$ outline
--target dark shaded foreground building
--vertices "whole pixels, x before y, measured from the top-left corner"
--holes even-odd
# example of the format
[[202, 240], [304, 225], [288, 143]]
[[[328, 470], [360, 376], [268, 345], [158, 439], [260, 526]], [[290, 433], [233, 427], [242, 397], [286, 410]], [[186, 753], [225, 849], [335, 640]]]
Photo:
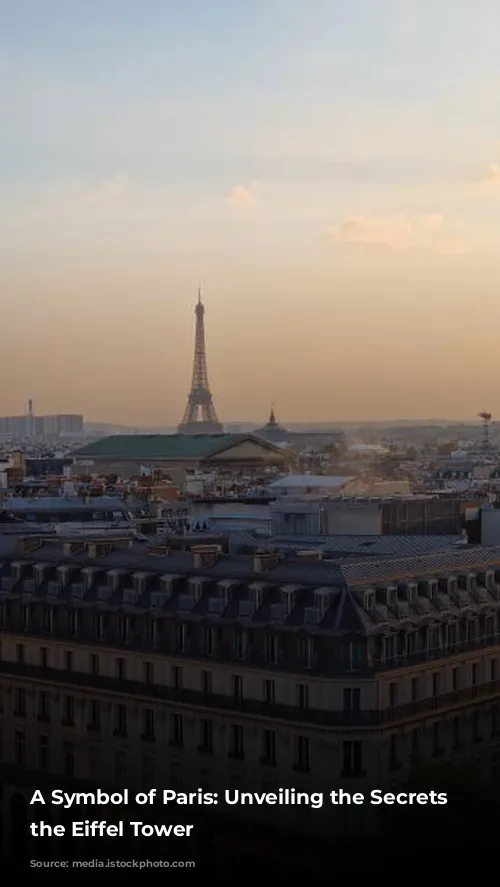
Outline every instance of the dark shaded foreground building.
[[[283, 558], [268, 550], [251, 556], [224, 555], [213, 545], [177, 552], [120, 542], [67, 540], [63, 544], [29, 538], [2, 540], [0, 550], [2, 855], [6, 859], [41, 858], [40, 839], [26, 843], [27, 804], [34, 790], [112, 788], [274, 792], [287, 786], [303, 792], [395, 790], [406, 782], [416, 762], [451, 761], [462, 767], [474, 755], [482, 778], [495, 779], [500, 765], [499, 666], [500, 548], [473, 548], [412, 557], [342, 562], [321, 560], [316, 551]], [[196, 822], [196, 841], [126, 846], [119, 851], [199, 860], [199, 866], [265, 865], [267, 870], [321, 872], [360, 843], [379, 849], [387, 837], [384, 818], [371, 806], [306, 810], [296, 807], [226, 807], [141, 809], [137, 817], [117, 808], [80, 808], [75, 819], [148, 819]], [[54, 838], [44, 844], [48, 858], [83, 858], [82, 844]], [[37, 808], [35, 819], [61, 821], [61, 807]], [[367, 862], [377, 873], [378, 850], [365, 858], [358, 852], [352, 863], [356, 872]], [[443, 816], [428, 808], [435, 838], [446, 832]], [[98, 851], [120, 858], [116, 841]], [[94, 838], [84, 850], [94, 858], [98, 846]]]

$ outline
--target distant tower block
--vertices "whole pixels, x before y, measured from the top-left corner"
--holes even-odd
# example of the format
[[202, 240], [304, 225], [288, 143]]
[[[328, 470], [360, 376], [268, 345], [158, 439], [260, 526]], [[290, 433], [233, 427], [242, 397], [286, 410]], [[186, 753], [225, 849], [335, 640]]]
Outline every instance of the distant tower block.
[[489, 428], [492, 418], [492, 414], [488, 412], [484, 411], [478, 414], [483, 424], [483, 449], [488, 450], [490, 446], [489, 432]]
[[219, 421], [216, 413], [208, 381], [205, 340], [204, 321], [204, 307], [201, 301], [201, 292], [199, 288], [198, 293], [198, 300], [195, 310], [196, 322], [194, 361], [191, 387], [186, 408], [181, 423], [178, 427], [179, 434], [214, 434], [223, 432], [223, 426]]

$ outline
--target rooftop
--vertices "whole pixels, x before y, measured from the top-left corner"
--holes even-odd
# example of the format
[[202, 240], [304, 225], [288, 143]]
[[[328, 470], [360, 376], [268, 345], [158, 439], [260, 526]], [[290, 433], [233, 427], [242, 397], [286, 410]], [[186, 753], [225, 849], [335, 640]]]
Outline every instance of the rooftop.
[[173, 435], [113, 435], [91, 443], [74, 452], [74, 457], [79, 460], [89, 458], [114, 459], [147, 459], [168, 460], [201, 459], [209, 458], [231, 447], [249, 440], [255, 440], [262, 447], [275, 449], [271, 444], [247, 434], [228, 434]]
[[[115, 548], [71, 547], [51, 538], [28, 552], [15, 537], [0, 537], [0, 585], [2, 597], [26, 595], [60, 602], [98, 604], [108, 609], [149, 611], [152, 607], [158, 615], [180, 613], [188, 618], [199, 617], [233, 620], [323, 633], [380, 634], [405, 625], [415, 627], [451, 621], [472, 610], [488, 616], [498, 611], [497, 578], [492, 585], [486, 582], [484, 574], [500, 572], [500, 546], [467, 548], [396, 558], [344, 561], [308, 560], [295, 556], [256, 559], [252, 556], [219, 554], [201, 563], [191, 551], [153, 552], [143, 544], [117, 540]], [[470, 573], [484, 576], [469, 590], [460, 587], [459, 598], [440, 587], [440, 593], [432, 599], [424, 590], [411, 602], [403, 595], [391, 606], [377, 595], [369, 606], [365, 590], [391, 586], [405, 588], [404, 584], [466, 576]], [[257, 607], [249, 608], [248, 588], [260, 589], [261, 595]], [[196, 598], [189, 593], [191, 580], [202, 583], [205, 593]], [[319, 618], [309, 618], [317, 613], [317, 596], [327, 603]], [[284, 608], [281, 595], [283, 591], [293, 602], [291, 609]], [[220, 588], [233, 589], [227, 597], [220, 595]], [[82, 570], [91, 578], [84, 586]], [[24, 568], [24, 578], [12, 566]], [[117, 580], [112, 586], [106, 574]], [[42, 568], [44, 578], [36, 578]]]

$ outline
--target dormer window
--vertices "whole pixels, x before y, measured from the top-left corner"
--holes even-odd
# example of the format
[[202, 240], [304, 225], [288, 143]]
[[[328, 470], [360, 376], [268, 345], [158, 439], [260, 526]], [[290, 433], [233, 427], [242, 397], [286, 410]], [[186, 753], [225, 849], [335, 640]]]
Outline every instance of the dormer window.
[[415, 603], [417, 599], [418, 592], [417, 583], [408, 583], [406, 587], [406, 591], [407, 599], [410, 605]]
[[195, 602], [197, 602], [202, 599], [204, 589], [203, 580], [199, 578], [195, 577], [189, 580], [189, 586], [191, 595]]
[[41, 564], [35, 566], [35, 577], [37, 585], [39, 585], [43, 583], [45, 575], [45, 565], [39, 565]]
[[263, 589], [262, 585], [258, 584], [254, 584], [249, 587], [249, 598], [255, 610], [256, 611], [260, 609], [262, 605], [263, 599]]
[[477, 579], [476, 574], [469, 574], [467, 578], [467, 584], [469, 593], [474, 593], [476, 589]]
[[390, 609], [394, 609], [396, 601], [397, 595], [397, 589], [392, 586], [388, 586], [386, 590], [386, 606]]
[[371, 590], [364, 593], [364, 607], [367, 612], [370, 612], [374, 610], [376, 602], [376, 596], [374, 591]]
[[438, 585], [437, 580], [428, 580], [428, 596], [430, 600], [435, 600], [438, 592]]
[[449, 577], [448, 580], [448, 594], [452, 596], [456, 593], [457, 589], [457, 581], [456, 577]]
[[58, 576], [58, 583], [60, 588], [63, 588], [67, 581], [69, 569], [67, 566], [61, 566], [57, 568]]
[[329, 592], [324, 590], [316, 590], [314, 596], [315, 606], [318, 612], [318, 622], [322, 620], [325, 616], [329, 608], [331, 599]]
[[285, 617], [289, 616], [294, 608], [295, 604], [295, 588], [291, 587], [286, 587], [281, 590], [281, 603], [283, 607]]
[[145, 586], [145, 579], [143, 574], [135, 574], [133, 578], [133, 589], [138, 598], [140, 596], [143, 594]]
[[117, 570], [113, 570], [108, 572], [107, 576], [108, 580], [108, 587], [112, 590], [110, 591], [114, 593], [118, 588], [121, 576], [121, 572]]
[[485, 575], [485, 585], [488, 590], [492, 591], [494, 590], [495, 582], [495, 576], [493, 571], [488, 571]]

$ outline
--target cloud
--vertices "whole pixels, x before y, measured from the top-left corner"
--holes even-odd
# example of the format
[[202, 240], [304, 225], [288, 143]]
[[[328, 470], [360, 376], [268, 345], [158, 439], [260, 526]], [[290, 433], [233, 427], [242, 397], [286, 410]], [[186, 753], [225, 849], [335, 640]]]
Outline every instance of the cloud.
[[237, 185], [232, 187], [226, 200], [227, 204], [234, 207], [249, 207], [255, 205], [257, 198], [254, 188], [242, 185]]
[[105, 181], [96, 186], [83, 190], [79, 194], [79, 202], [86, 204], [99, 204], [113, 202], [121, 200], [129, 195], [130, 191], [130, 187], [129, 183], [126, 179], [119, 178]]
[[479, 181], [480, 184], [492, 186], [496, 186], [500, 185], [500, 165], [496, 163], [492, 163], [488, 166], [486, 171]]
[[459, 255], [471, 251], [466, 241], [453, 235], [453, 231], [446, 228], [445, 222], [442, 216], [437, 213], [419, 217], [409, 217], [401, 215], [390, 217], [374, 217], [360, 216], [347, 218], [341, 224], [326, 231], [328, 241], [347, 248], [398, 253], [403, 253], [416, 250], [424, 250], [444, 255]]

